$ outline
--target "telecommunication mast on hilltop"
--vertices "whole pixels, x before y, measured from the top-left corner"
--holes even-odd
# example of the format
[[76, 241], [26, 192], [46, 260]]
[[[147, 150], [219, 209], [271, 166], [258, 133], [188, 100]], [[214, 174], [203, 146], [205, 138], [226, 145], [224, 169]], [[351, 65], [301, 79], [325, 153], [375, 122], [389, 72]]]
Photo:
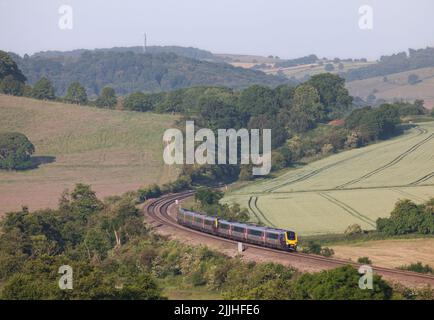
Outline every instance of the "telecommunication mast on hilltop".
[[146, 53], [147, 49], [147, 35], [146, 33], [142, 34], [144, 35], [143, 50], [143, 53]]

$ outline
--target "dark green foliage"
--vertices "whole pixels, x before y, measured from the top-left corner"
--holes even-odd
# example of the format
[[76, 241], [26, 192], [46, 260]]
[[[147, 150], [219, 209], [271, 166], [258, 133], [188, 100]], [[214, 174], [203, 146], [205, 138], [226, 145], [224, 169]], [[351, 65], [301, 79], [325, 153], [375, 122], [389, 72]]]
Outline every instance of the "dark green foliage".
[[232, 221], [247, 222], [249, 219], [249, 214], [247, 209], [243, 208], [243, 209], [237, 204], [230, 206], [226, 204], [220, 204], [219, 201], [225, 194], [219, 190], [214, 189], [205, 187], [202, 187], [197, 189], [195, 196], [195, 201], [198, 202], [198, 207], [192, 209], [214, 216], [224, 219]]
[[88, 100], [87, 99], [87, 94], [85, 89], [79, 82], [75, 81], [69, 85], [65, 98], [64, 98], [66, 102], [77, 104], [86, 104]]
[[357, 261], [358, 263], [367, 265], [371, 265], [372, 263], [372, 261], [368, 258], [370, 257], [359, 257]]
[[400, 123], [399, 110], [399, 106], [387, 104], [383, 104], [378, 108], [365, 107], [354, 111], [346, 118], [346, 126], [348, 129], [355, 130], [359, 136], [362, 144], [379, 139], [384, 139], [393, 135], [396, 134], [396, 126]]
[[16, 63], [7, 52], [3, 51], [0, 50], [0, 81], [4, 79], [4, 78], [8, 76], [12, 76], [13, 78], [14, 79], [22, 83], [23, 83], [27, 80], [26, 78], [18, 67]]
[[0, 93], [8, 94], [9, 95], [20, 96], [24, 95], [24, 90], [25, 86], [23, 82], [16, 80], [12, 75], [8, 75], [1, 80], [0, 81]]
[[0, 169], [15, 170], [21, 170], [30, 168], [32, 165], [30, 158], [35, 150], [34, 145], [30, 142], [26, 136], [20, 133], [10, 132], [0, 133]]
[[42, 100], [54, 100], [55, 98], [55, 92], [51, 82], [48, 78], [44, 77], [43, 77], [35, 83], [32, 89], [31, 96], [34, 98]]
[[27, 76], [31, 84], [41, 77], [46, 76], [53, 80], [57, 92], [62, 95], [66, 93], [66, 89], [72, 81], [79, 81], [86, 89], [90, 95], [96, 95], [106, 86], [112, 87], [118, 94], [123, 95], [138, 91], [157, 92], [174, 90], [186, 87], [202, 85], [208, 86], [221, 85], [237, 88], [247, 87], [254, 84], [261, 84], [275, 86], [287, 82], [287, 78], [267, 75], [263, 72], [234, 67], [228, 64], [202, 61], [166, 52], [145, 54], [141, 52], [108, 50], [89, 51], [77, 52], [73, 57], [60, 54], [51, 56], [37, 55], [26, 58], [15, 57], [16, 62]]
[[315, 55], [310, 55], [304, 57], [293, 59], [280, 61], [275, 64], [276, 67], [283, 68], [287, 68], [299, 65], [310, 64], [316, 63], [319, 60], [317, 56]]
[[117, 99], [114, 88], [109, 87], [104, 87], [100, 95], [95, 102], [96, 106], [106, 108], [113, 109], [117, 102]]
[[309, 241], [306, 247], [303, 247], [303, 252], [311, 254], [315, 254], [320, 255], [327, 257], [334, 255], [334, 253], [333, 249], [326, 247], [322, 247], [321, 244], [315, 241]]
[[344, 115], [351, 109], [352, 103], [353, 98], [350, 96], [348, 91], [345, 87], [345, 80], [342, 78], [340, 76], [328, 73], [313, 75], [307, 83], [315, 88], [318, 92], [320, 96], [320, 101], [325, 108], [329, 119], [334, 119], [340, 117]]
[[127, 96], [123, 102], [123, 105], [126, 110], [139, 111], [143, 112], [153, 110], [155, 109], [156, 105], [162, 98], [162, 94], [145, 94], [141, 92], [136, 92]]
[[406, 265], [399, 267], [399, 269], [404, 270], [406, 270], [419, 273], [429, 274], [433, 274], [434, 272], [433, 268], [427, 264], [425, 265], [424, 265], [420, 262], [416, 262], [418, 263], [413, 263], [409, 265]]
[[24, 92], [24, 84], [27, 79], [26, 78], [8, 53], [0, 50], [0, 93], [18, 96], [22, 96]]
[[286, 300], [292, 298], [292, 278], [295, 271], [290, 268], [277, 264], [270, 263], [258, 265], [252, 264], [242, 264], [237, 268], [230, 269], [226, 277], [227, 277], [225, 289], [223, 296], [225, 299], [244, 300], [248, 299], [253, 300]]
[[156, 198], [160, 197], [162, 194], [162, 192], [159, 186], [155, 184], [153, 184], [147, 188], [138, 190], [138, 201], [141, 203], [149, 199]]
[[409, 200], [402, 200], [397, 202], [394, 209], [391, 214], [390, 218], [381, 218], [377, 219], [377, 230], [385, 233], [389, 235], [396, 235], [416, 233], [423, 234], [434, 234], [434, 198], [424, 204], [418, 206]]
[[213, 188], [201, 187], [203, 188], [198, 188], [195, 195], [195, 200], [200, 202], [202, 206], [218, 204], [219, 200], [223, 198], [224, 194], [223, 191], [211, 189]]
[[306, 273], [299, 277], [295, 282], [293, 286], [293, 296], [295, 299], [310, 300], [387, 300], [392, 298], [393, 290], [380, 276], [373, 274], [373, 290], [363, 290], [359, 288], [358, 283], [361, 275], [351, 265], [338, 268], [313, 274]]
[[308, 84], [302, 84], [295, 89], [292, 106], [288, 113], [289, 127], [296, 132], [304, 132], [315, 127], [317, 123], [325, 119], [325, 110], [324, 106], [320, 101], [320, 95], [316, 88]]

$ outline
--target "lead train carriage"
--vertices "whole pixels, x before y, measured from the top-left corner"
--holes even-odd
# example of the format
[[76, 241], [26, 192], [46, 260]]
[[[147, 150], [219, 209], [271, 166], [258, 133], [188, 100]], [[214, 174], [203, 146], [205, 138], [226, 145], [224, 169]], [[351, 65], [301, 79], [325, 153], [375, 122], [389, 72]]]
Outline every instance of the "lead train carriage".
[[232, 222], [214, 217], [205, 215], [180, 208], [177, 215], [177, 222], [182, 225], [204, 232], [235, 240], [238, 241], [251, 243], [263, 246], [285, 250], [295, 251], [297, 247], [297, 236], [295, 232], [286, 230], [263, 227], [241, 223]]

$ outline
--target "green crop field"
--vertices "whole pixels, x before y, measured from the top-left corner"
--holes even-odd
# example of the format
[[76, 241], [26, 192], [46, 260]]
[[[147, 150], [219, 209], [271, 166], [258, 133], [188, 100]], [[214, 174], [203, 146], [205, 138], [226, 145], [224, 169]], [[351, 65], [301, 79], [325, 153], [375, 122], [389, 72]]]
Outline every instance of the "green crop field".
[[31, 210], [41, 208], [55, 206], [60, 195], [64, 188], [70, 188], [79, 182], [91, 184], [100, 196], [105, 196], [119, 194], [153, 182], [160, 183], [166, 182], [176, 177], [177, 171], [163, 165], [162, 156], [163, 147], [162, 138], [164, 130], [170, 127], [176, 118], [170, 115], [166, 115], [109, 110], [0, 95], [0, 131], [17, 131], [26, 134], [36, 147], [33, 160], [41, 163], [38, 168], [19, 172], [0, 171], [0, 213], [20, 209], [22, 205], [28, 205]]
[[311, 235], [343, 232], [349, 224], [357, 223], [367, 230], [375, 228], [375, 222], [378, 217], [387, 217], [398, 199], [410, 199], [419, 204], [434, 196], [434, 122], [419, 124], [400, 137], [361, 148], [342, 152], [299, 168], [289, 170], [277, 178], [260, 180], [228, 193], [222, 202], [237, 203], [249, 208], [253, 221], [260, 221], [267, 225], [293, 229], [303, 235]]

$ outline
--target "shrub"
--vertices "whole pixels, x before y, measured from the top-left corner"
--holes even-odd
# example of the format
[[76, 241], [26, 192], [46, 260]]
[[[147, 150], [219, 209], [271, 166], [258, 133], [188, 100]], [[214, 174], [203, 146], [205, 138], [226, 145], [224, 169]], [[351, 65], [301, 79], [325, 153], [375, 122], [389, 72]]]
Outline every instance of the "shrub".
[[429, 274], [429, 273], [433, 274], [434, 272], [433, 268], [427, 264], [425, 265], [424, 265], [420, 262], [419, 262], [408, 265], [406, 265], [399, 267], [399, 269], [404, 270], [406, 270], [419, 273]]
[[357, 261], [359, 262], [357, 263], [366, 264], [370, 264], [368, 265], [372, 264], [372, 261], [367, 257], [359, 257]]

